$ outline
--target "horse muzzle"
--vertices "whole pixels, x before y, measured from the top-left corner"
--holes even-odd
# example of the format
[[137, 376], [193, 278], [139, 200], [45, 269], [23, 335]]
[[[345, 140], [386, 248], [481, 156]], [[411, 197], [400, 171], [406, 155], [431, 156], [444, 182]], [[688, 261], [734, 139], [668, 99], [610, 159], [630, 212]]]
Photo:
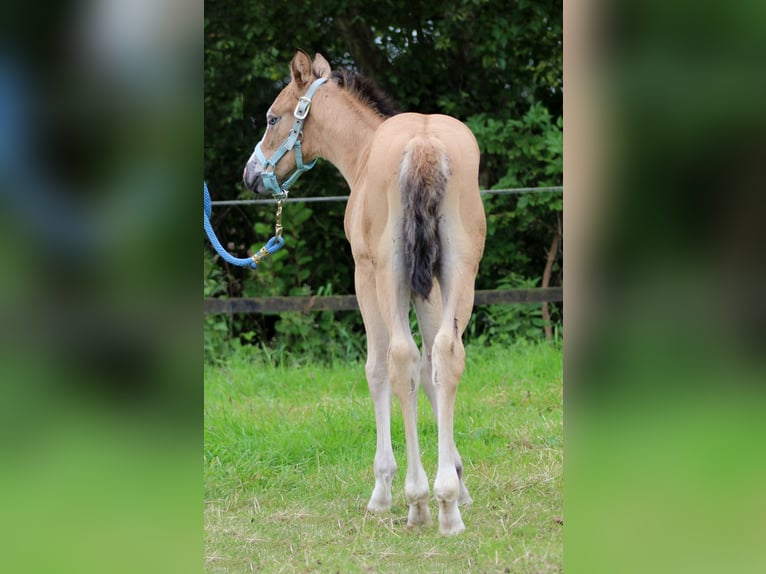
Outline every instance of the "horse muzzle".
[[246, 187], [252, 191], [260, 194], [269, 193], [269, 192], [264, 183], [262, 175], [263, 173], [261, 166], [252, 158], [246, 163], [243, 173], [243, 182]]

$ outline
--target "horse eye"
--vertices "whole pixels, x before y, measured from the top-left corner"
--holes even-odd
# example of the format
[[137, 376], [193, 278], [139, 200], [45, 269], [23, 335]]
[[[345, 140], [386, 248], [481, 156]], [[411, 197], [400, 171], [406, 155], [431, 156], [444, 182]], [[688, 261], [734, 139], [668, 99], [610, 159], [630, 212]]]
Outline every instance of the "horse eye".
[[269, 126], [274, 126], [279, 121], [280, 117], [278, 116], [272, 116], [267, 118], [267, 122]]

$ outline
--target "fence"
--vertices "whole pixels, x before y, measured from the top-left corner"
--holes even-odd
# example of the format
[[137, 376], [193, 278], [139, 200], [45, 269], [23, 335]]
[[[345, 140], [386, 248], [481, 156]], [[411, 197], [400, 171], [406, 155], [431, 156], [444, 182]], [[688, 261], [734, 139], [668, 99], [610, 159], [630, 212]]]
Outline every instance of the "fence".
[[[532, 187], [501, 189], [484, 189], [479, 191], [483, 195], [497, 195], [512, 194], [535, 193], [559, 193], [563, 192], [563, 186], [553, 186], [549, 187]], [[263, 205], [274, 204], [276, 200], [270, 199], [250, 199], [248, 200], [220, 200], [211, 202], [211, 206], [236, 205]], [[319, 196], [315, 197], [287, 198], [286, 203], [296, 202], [309, 203], [347, 201], [349, 196]]]
[[[338, 295], [334, 296], [304, 296], [249, 298], [204, 298], [204, 314], [272, 314], [290, 311], [308, 312], [321, 311], [337, 311], [358, 310], [356, 295]], [[531, 289], [479, 290], [475, 292], [474, 305], [558, 302], [563, 302], [563, 290], [560, 286]], [[563, 192], [563, 187], [520, 188], [493, 190], [481, 190], [481, 194], [559, 193]], [[271, 199], [257, 199], [255, 200], [225, 200], [213, 201], [211, 205], [255, 205], [276, 203]], [[323, 202], [346, 201], [349, 196], [289, 198], [286, 202]]]
[[[221, 314], [250, 313], [269, 314], [290, 311], [310, 312], [315, 311], [333, 311], [358, 310], [356, 295], [338, 295], [336, 296], [304, 296], [249, 298], [204, 298], [204, 313], [209, 314]], [[563, 302], [563, 291], [561, 287], [551, 288], [495, 290], [480, 290], [475, 292], [474, 305], [524, 303]]]

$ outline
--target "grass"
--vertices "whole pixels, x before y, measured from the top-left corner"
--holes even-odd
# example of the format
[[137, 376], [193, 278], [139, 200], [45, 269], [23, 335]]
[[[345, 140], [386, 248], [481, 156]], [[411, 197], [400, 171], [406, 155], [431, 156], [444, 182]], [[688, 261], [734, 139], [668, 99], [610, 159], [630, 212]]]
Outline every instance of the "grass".
[[[438, 534], [436, 501], [430, 501], [434, 527], [407, 530], [403, 484], [406, 462], [401, 415], [397, 403], [393, 409], [392, 434], [399, 471], [394, 480], [394, 508], [378, 516], [365, 510], [373, 484], [372, 464], [375, 445], [374, 419], [362, 365], [274, 367], [255, 357], [235, 356], [224, 365], [205, 367], [205, 569], [211, 573], [290, 572], [391, 573], [510, 572], [562, 572], [562, 373], [560, 348], [542, 344], [519, 344], [511, 348], [469, 348], [456, 411], [455, 438], [465, 465], [464, 477], [475, 504], [461, 509], [467, 531], [453, 538]], [[423, 461], [432, 486], [436, 468], [436, 430], [429, 404], [421, 392], [419, 424]]]

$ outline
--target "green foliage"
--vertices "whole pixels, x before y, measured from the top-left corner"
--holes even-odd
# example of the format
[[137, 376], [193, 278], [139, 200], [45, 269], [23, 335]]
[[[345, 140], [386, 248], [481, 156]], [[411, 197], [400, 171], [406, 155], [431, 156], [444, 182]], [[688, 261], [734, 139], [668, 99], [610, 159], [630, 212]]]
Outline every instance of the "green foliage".
[[[330, 295], [335, 294], [335, 285], [353, 285], [353, 263], [341, 224], [344, 205], [328, 203], [316, 207], [303, 203], [287, 203], [283, 212], [286, 246], [264, 262], [243, 287], [243, 297]], [[282, 363], [291, 355], [300, 360], [313, 361], [355, 360], [364, 354], [363, 324], [357, 312], [288, 312], [253, 325], [254, 339], [268, 354], [274, 362]], [[257, 235], [265, 238], [273, 234], [273, 222], [264, 220], [254, 224]], [[261, 246], [257, 244], [252, 246], [253, 252]]]
[[[206, 315], [204, 319], [204, 357], [206, 362], [218, 361], [228, 354], [230, 329], [229, 320], [226, 315]], [[223, 272], [207, 249], [203, 254], [204, 267], [203, 290], [204, 297], [216, 297], [225, 293], [226, 287], [222, 277]]]
[[482, 153], [482, 176], [496, 182], [493, 188], [560, 185], [563, 171], [563, 125], [561, 117], [554, 121], [549, 112], [540, 102], [534, 102], [519, 120], [509, 117], [504, 118], [483, 113], [470, 116], [466, 122], [476, 136]]
[[[357, 312], [337, 312], [326, 311], [305, 313], [299, 312], [287, 312], [281, 314], [275, 326], [276, 333], [272, 351], [267, 353], [272, 363], [281, 364], [288, 362], [292, 364], [307, 363], [307, 364], [358, 361], [365, 357], [365, 347], [361, 318]], [[332, 288], [329, 284], [317, 290], [316, 295], [332, 295]]]
[[[560, 185], [562, 177], [562, 14], [560, 1], [439, 0], [429, 3], [371, 3], [360, 0], [321, 0], [309, 3], [264, 3], [257, 0], [213, 0], [205, 4], [205, 176], [214, 199], [251, 198], [240, 182], [243, 166], [263, 132], [265, 112], [289, 77], [288, 64], [297, 48], [324, 54], [333, 66], [353, 67], [377, 82], [406, 111], [451, 114], [466, 122], [476, 134], [483, 156], [480, 177], [482, 187]], [[353, 262], [343, 232], [343, 203], [302, 204], [287, 203], [284, 210], [285, 248], [261, 265], [256, 273], [214, 260], [224, 273], [206, 278], [220, 286], [213, 296], [257, 296], [331, 293], [353, 294]], [[559, 225], [562, 202], [559, 194], [485, 197], [488, 220], [487, 244], [476, 288], [492, 288], [502, 284], [539, 283], [545, 264], [546, 252]], [[363, 328], [358, 313], [328, 315], [315, 313], [256, 317], [206, 318], [206, 358], [237, 345], [258, 345], [278, 360], [291, 352], [328, 357], [357, 356], [363, 346]], [[273, 233], [273, 210], [262, 207], [214, 209], [212, 225], [237, 254], [257, 250]], [[293, 186], [293, 197], [348, 194], [346, 183], [331, 164], [322, 162]], [[477, 323], [469, 337], [481, 337], [490, 326], [506, 319], [495, 309], [496, 320]], [[560, 259], [552, 275], [552, 284], [561, 284]]]
[[[511, 278], [520, 276], [531, 279], [533, 283], [542, 276], [546, 252], [560, 224], [563, 202], [561, 194], [541, 193], [526, 193], [518, 195], [485, 196], [484, 201], [487, 218], [487, 245], [477, 281], [477, 288], [498, 288], [513, 282]], [[560, 117], [555, 121], [541, 104], [535, 102], [520, 119], [491, 117], [486, 114], [477, 114], [470, 117], [467, 123], [477, 137], [482, 155], [482, 176], [497, 182], [493, 188], [552, 186], [561, 185], [563, 169], [563, 125]], [[561, 268], [559, 263], [553, 270], [559, 285]]]
[[[308, 204], [304, 203], [285, 203], [283, 210], [282, 222], [284, 229], [285, 247], [263, 263], [256, 273], [250, 273], [243, 289], [244, 296], [312, 295], [310, 286], [343, 285], [353, 286], [353, 260], [344, 234], [342, 222], [345, 205], [341, 203]], [[255, 252], [274, 232], [274, 208], [269, 207], [254, 224], [255, 235], [260, 238], [257, 243], [252, 244], [251, 249]]]
[[[543, 339], [545, 321], [542, 315], [542, 304], [481, 305], [476, 307], [467, 328], [465, 337], [468, 341], [481, 345], [492, 345], [507, 346], [521, 340], [536, 341]], [[534, 279], [525, 279], [516, 274], [512, 274], [495, 287], [501, 289], [526, 289], [538, 287], [538, 281]]]
[[[480, 289], [497, 288], [513, 275], [517, 275], [536, 280], [541, 278], [545, 266], [546, 254], [560, 221], [561, 207], [561, 198], [552, 194], [525, 194], [519, 195], [485, 196], [484, 201], [487, 218], [487, 241], [476, 285]], [[553, 268], [554, 278], [553, 284], [560, 284], [561, 274], [560, 258]]]

